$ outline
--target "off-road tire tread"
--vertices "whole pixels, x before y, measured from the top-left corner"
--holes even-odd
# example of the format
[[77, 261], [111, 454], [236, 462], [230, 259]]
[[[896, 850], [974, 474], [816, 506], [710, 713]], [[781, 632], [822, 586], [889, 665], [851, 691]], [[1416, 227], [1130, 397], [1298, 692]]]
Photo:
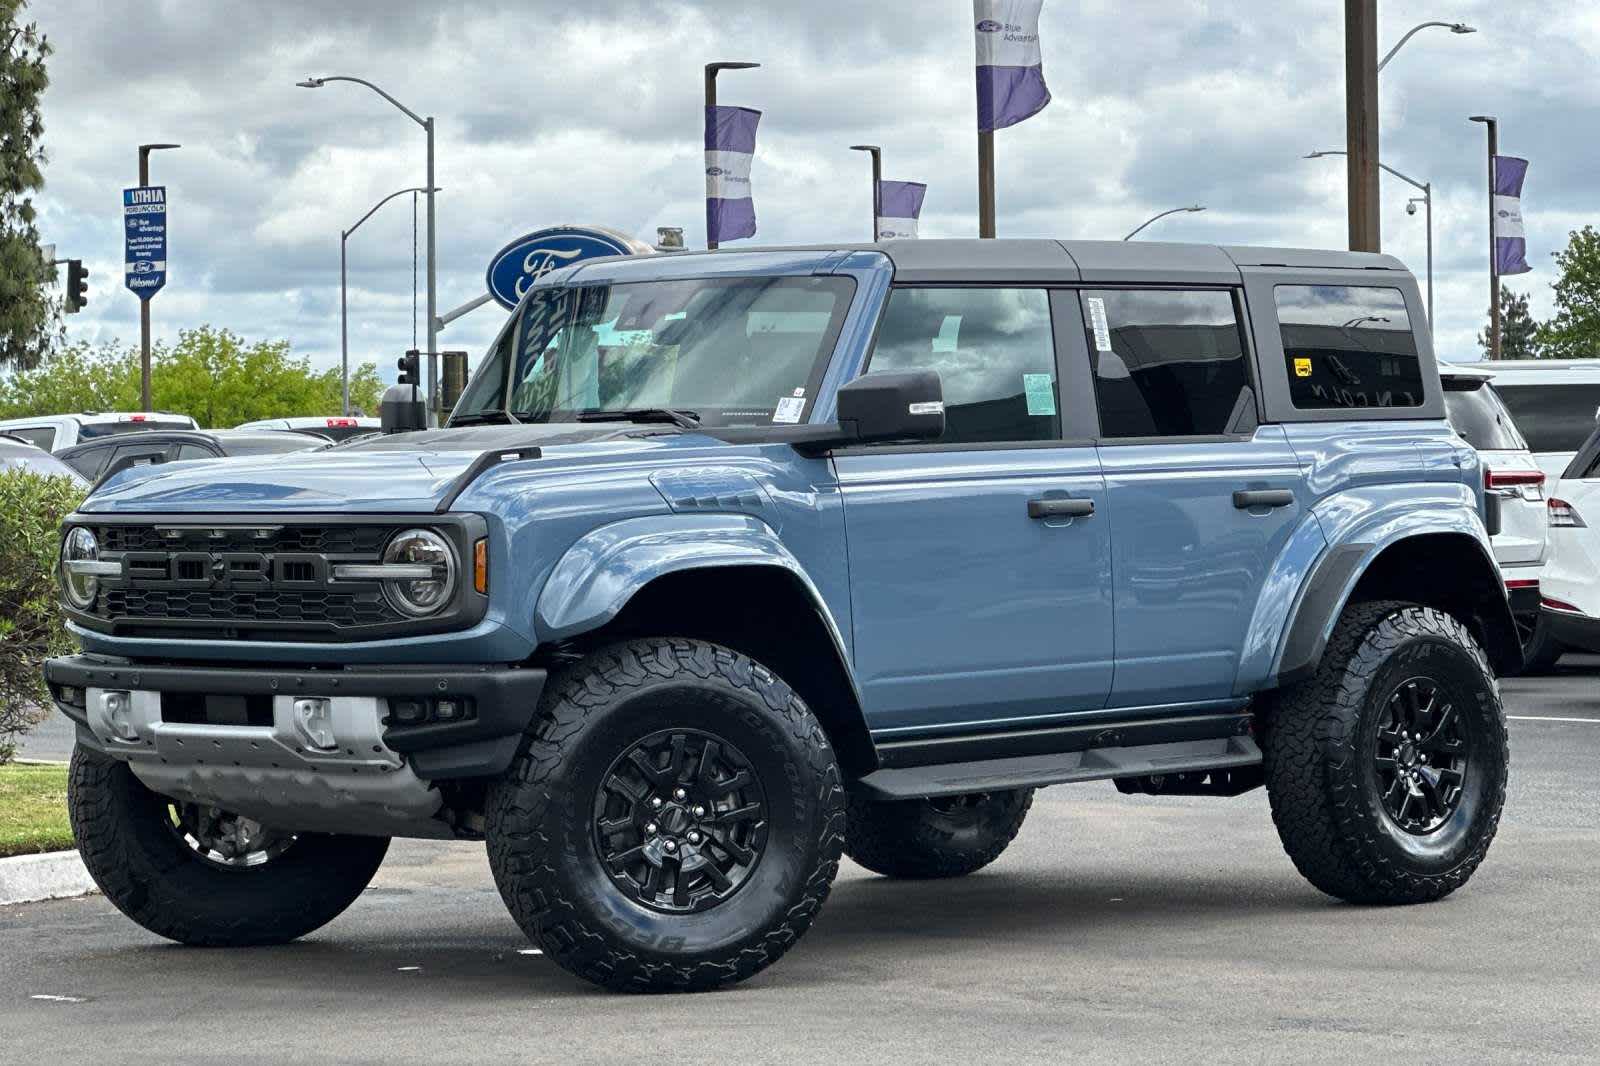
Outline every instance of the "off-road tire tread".
[[[776, 675], [744, 655], [721, 646], [684, 638], [648, 638], [627, 641], [595, 651], [551, 680], [528, 731], [525, 745], [505, 778], [490, 790], [488, 820], [502, 830], [488, 834], [490, 863], [502, 896], [517, 922], [547, 956], [575, 974], [608, 989], [633, 992], [702, 991], [747, 979], [779, 959], [808, 930], [830, 892], [844, 844], [845, 798], [839, 767], [825, 730], [798, 695]], [[684, 675], [717, 681], [757, 697], [806, 753], [822, 816], [818, 820], [817, 859], [785, 916], [747, 945], [720, 958], [682, 964], [645, 959], [586, 918], [582, 909], [551, 889], [552, 879], [536, 875], [568, 860], [542, 828], [552, 800], [548, 784], [564, 763], [567, 742], [583, 731], [590, 716], [624, 694], [654, 680], [667, 680]]]
[[1350, 903], [1405, 904], [1439, 900], [1464, 884], [1480, 864], [1495, 834], [1505, 794], [1503, 775], [1496, 794], [1486, 798], [1474, 845], [1457, 865], [1439, 875], [1420, 875], [1402, 868], [1389, 857], [1358, 812], [1363, 801], [1355, 767], [1357, 726], [1369, 685], [1390, 654], [1409, 638], [1433, 637], [1461, 647], [1475, 661], [1493, 692], [1503, 764], [1510, 765], [1507, 739], [1494, 676], [1484, 653], [1460, 620], [1436, 608], [1398, 601], [1373, 601], [1351, 605], [1340, 618], [1314, 677], [1278, 692], [1264, 716], [1264, 765], [1272, 816], [1285, 850], [1301, 874], [1319, 890]]
[[91, 877], [108, 900], [133, 921], [159, 936], [190, 946], [237, 947], [288, 943], [331, 922], [359, 897], [377, 871], [388, 848], [388, 838], [305, 834], [269, 865], [244, 871], [211, 869], [174, 837], [169, 844], [164, 826], [139, 823], [155, 812], [150, 793], [123, 762], [80, 746], [74, 750], [69, 772], [68, 807], [70, 824], [80, 854]]
[[862, 867], [888, 877], [911, 879], [953, 878], [970, 874], [994, 862], [1015, 838], [1033, 802], [1033, 788], [1004, 793], [1014, 807], [1009, 817], [988, 833], [977, 847], [964, 847], [954, 843], [952, 834], [929, 818], [923, 801], [885, 801], [853, 791], [849, 796], [845, 854]]

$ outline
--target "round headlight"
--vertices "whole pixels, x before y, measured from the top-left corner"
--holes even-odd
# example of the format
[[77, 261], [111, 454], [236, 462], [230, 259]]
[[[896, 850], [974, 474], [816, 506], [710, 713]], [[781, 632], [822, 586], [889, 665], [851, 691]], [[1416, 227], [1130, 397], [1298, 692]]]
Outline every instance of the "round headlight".
[[67, 534], [62, 543], [59, 576], [63, 593], [69, 604], [77, 609], [86, 610], [92, 607], [98, 592], [99, 584], [98, 578], [90, 574], [73, 573], [69, 568], [69, 563], [83, 561], [92, 562], [98, 560], [98, 543], [92, 531], [84, 527], [74, 527]]
[[433, 567], [434, 577], [396, 580], [386, 583], [386, 589], [394, 605], [408, 615], [420, 617], [435, 613], [449, 603], [455, 588], [457, 567], [454, 552], [449, 542], [434, 532], [423, 529], [409, 529], [391, 538], [381, 558], [384, 564], [428, 565]]

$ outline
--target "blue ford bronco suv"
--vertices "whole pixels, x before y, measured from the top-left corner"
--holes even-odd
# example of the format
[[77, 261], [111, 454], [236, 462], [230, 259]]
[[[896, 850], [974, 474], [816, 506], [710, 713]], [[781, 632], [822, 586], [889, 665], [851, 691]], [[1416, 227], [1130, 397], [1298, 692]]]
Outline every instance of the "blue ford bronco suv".
[[323, 926], [359, 897], [395, 836], [484, 839], [496, 885], [521, 928], [564, 968], [617, 990], [702, 989], [749, 977], [781, 956], [817, 917], [843, 854], [888, 877], [959, 877], [993, 862], [1018, 832], [1038, 786], [1109, 779], [1121, 792], [1233, 796], [1264, 784], [1288, 856], [1316, 889], [1354, 903], [1434, 901], [1464, 884], [1486, 854], [1502, 808], [1509, 754], [1494, 671], [1519, 664], [1519, 642], [1489, 544], [1477, 456], [1450, 428], [1415, 279], [1393, 258], [1325, 251], [1038, 240], [926, 241], [601, 259], [551, 273], [530, 289], [487, 354], [445, 429], [399, 433], [320, 454], [138, 468], [112, 479], [65, 522], [60, 565], [64, 605], [83, 653], [46, 664], [54, 701], [78, 726], [69, 805], [84, 861], [109, 900], [146, 929], [185, 944], [283, 943]]

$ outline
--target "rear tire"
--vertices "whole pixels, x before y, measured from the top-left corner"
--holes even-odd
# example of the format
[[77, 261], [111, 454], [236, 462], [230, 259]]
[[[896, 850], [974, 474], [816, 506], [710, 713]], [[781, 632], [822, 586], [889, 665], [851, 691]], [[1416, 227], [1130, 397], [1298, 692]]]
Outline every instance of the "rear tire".
[[171, 801], [147, 789], [124, 763], [79, 746], [72, 755], [67, 803], [72, 830], [88, 872], [109, 901], [142, 927], [172, 941], [195, 946], [247, 946], [286, 943], [314, 931], [334, 919], [359, 897], [381, 865], [389, 843], [388, 838], [307, 834], [280, 838], [280, 846], [256, 866], [205, 857], [173, 822]]
[[517, 924], [554, 962], [603, 987], [625, 991], [705, 990], [750, 977], [781, 957], [807, 930], [827, 897], [838, 867], [844, 827], [844, 794], [834, 752], [817, 719], [788, 685], [742, 654], [699, 640], [643, 638], [595, 651], [548, 685], [523, 752], [488, 794], [488, 853], [496, 883]]
[[1033, 801], [1033, 789], [890, 802], [858, 794], [850, 795], [845, 853], [862, 867], [877, 873], [896, 878], [943, 878], [965, 876], [996, 860], [1017, 834]]
[[1504, 800], [1509, 758], [1506, 727], [1495, 681], [1485, 655], [1459, 620], [1435, 608], [1395, 602], [1353, 604], [1341, 617], [1314, 677], [1281, 692], [1264, 717], [1264, 760], [1269, 803], [1285, 849], [1302, 875], [1321, 891], [1350, 902], [1381, 904], [1415, 903], [1439, 899], [1465, 884], [1481, 862], [1494, 836]]

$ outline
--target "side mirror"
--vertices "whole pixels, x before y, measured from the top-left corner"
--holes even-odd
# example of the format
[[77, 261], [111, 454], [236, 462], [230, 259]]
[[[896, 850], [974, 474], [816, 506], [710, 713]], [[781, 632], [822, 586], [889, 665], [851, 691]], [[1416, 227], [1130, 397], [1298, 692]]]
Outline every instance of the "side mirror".
[[389, 387], [382, 396], [380, 407], [380, 419], [382, 432], [386, 434], [421, 430], [426, 428], [426, 405], [416, 385], [402, 383]]
[[842, 429], [860, 443], [936, 440], [945, 433], [945, 416], [940, 375], [932, 369], [869, 373], [842, 386], [837, 395], [837, 417]]

